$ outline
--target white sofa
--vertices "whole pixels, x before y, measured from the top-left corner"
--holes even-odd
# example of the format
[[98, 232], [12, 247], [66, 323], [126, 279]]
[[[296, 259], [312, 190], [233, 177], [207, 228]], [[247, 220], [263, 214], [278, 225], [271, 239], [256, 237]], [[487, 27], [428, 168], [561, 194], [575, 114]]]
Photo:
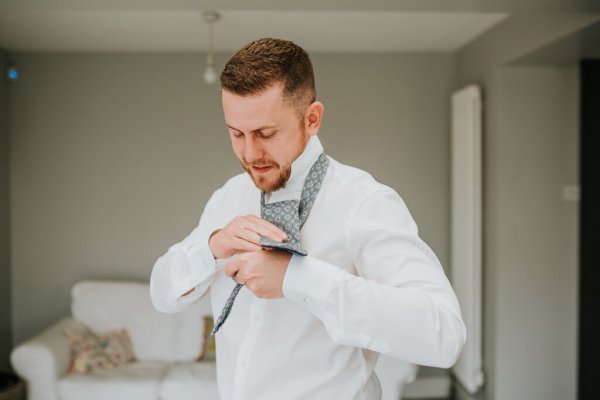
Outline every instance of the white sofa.
[[[170, 314], [160, 313], [153, 308], [149, 295], [149, 288], [147, 283], [115, 281], [82, 281], [72, 287], [71, 316], [65, 317], [34, 337], [16, 347], [11, 354], [11, 362], [15, 370], [27, 383], [28, 400], [178, 400], [183, 399], [218, 400], [215, 362], [195, 361], [202, 346], [204, 316], [212, 314], [208, 295], [194, 303], [182, 313]], [[123, 327], [127, 327], [137, 360], [114, 368], [86, 375], [66, 375], [70, 358], [67, 339], [62, 332], [67, 328], [88, 328], [97, 334]], [[381, 356], [376, 368], [383, 390], [383, 400], [400, 400], [405, 383], [414, 381], [417, 369], [414, 365]]]
[[[185, 312], [174, 314], [160, 313], [153, 308], [149, 295], [149, 287], [146, 283], [105, 281], [84, 281], [76, 284], [72, 289], [71, 316], [65, 317], [36, 336], [16, 347], [11, 354], [11, 362], [16, 372], [26, 381], [29, 400], [178, 400], [188, 398], [202, 400], [215, 400], [219, 398], [216, 383], [216, 371], [214, 362], [195, 362], [203, 342], [203, 317], [212, 313], [207, 295], [189, 307]], [[63, 334], [64, 329], [88, 327], [95, 333], [101, 333], [121, 327], [127, 327], [137, 360], [117, 367], [86, 375], [65, 375], [70, 359], [67, 337]]]

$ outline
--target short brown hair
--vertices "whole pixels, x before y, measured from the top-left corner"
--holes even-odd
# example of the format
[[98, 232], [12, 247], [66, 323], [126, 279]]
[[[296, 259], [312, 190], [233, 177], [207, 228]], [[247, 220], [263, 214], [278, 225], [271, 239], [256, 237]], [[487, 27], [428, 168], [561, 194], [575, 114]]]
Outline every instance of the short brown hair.
[[227, 62], [220, 76], [221, 87], [226, 90], [242, 96], [257, 94], [275, 84], [280, 83], [284, 85], [283, 92], [284, 100], [296, 108], [300, 119], [303, 118], [305, 107], [315, 101], [316, 94], [312, 64], [308, 55], [305, 50], [290, 41], [271, 38], [262, 38], [249, 43], [242, 48]]

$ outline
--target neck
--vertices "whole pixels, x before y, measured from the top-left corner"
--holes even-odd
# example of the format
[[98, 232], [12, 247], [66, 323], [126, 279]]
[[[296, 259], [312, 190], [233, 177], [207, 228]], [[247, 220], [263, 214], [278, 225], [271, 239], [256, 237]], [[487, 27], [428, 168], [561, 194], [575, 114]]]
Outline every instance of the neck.
[[265, 197], [268, 202], [296, 199], [300, 198], [304, 182], [310, 168], [315, 162], [323, 151], [323, 148], [317, 136], [311, 136], [308, 141], [303, 151], [292, 163], [290, 176], [284, 187], [275, 191], [267, 193]]

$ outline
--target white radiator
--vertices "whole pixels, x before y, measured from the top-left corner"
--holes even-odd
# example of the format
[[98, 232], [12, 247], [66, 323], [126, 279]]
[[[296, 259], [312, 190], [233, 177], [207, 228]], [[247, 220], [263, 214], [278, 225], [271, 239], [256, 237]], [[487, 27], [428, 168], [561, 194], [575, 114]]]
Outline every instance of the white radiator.
[[460, 358], [452, 369], [453, 374], [461, 385], [470, 393], [476, 393], [483, 383], [482, 354], [482, 108], [481, 91], [478, 86], [472, 85], [455, 92], [452, 96], [451, 183], [451, 282], [460, 303], [462, 314], [467, 330], [467, 339]]

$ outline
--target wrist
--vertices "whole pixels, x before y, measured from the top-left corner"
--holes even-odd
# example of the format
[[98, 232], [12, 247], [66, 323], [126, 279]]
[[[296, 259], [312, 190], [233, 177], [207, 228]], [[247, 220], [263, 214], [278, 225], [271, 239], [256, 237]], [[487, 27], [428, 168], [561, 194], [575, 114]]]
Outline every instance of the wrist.
[[214, 236], [222, 229], [216, 229], [209, 235], [208, 240], [208, 245], [210, 250], [212, 254], [214, 259], [216, 259], [218, 258], [216, 254], [216, 252], [211, 244], [211, 239], [213, 239], [213, 235]]

